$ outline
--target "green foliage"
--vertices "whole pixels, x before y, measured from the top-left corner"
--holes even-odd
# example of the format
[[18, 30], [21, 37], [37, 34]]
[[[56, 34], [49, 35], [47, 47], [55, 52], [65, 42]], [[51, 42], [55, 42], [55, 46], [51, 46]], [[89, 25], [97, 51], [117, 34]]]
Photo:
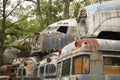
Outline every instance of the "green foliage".
[[16, 40], [24, 38], [31, 36], [33, 36], [33, 35], [36, 31], [37, 33], [39, 29], [39, 25], [38, 22], [34, 19], [33, 19], [29, 21], [25, 20], [19, 22], [11, 27], [6, 29], [7, 36], [5, 41], [7, 46], [8, 43], [14, 42], [12, 41]]

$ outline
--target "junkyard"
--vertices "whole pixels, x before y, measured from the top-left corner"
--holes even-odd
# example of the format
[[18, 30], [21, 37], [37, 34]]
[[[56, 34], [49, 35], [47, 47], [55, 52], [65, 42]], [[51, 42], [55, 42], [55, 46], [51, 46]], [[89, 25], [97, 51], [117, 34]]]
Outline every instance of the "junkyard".
[[[9, 29], [9, 25], [5, 26], [3, 21], [8, 18], [4, 18], [5, 4], [5, 3], [10, 0], [3, 0], [0, 4], [3, 3], [3, 8], [0, 9], [2, 14], [3, 18], [1, 18], [2, 25], [0, 23], [0, 26], [2, 26], [1, 30], [1, 41], [0, 45], [4, 45], [5, 46], [1, 46], [1, 54], [3, 51], [3, 53], [0, 58], [1, 62], [0, 71], [0, 80], [120, 80], [120, 0], [107, 0], [103, 1], [99, 0], [95, 2], [90, 1], [91, 3], [81, 6], [77, 12], [77, 16], [73, 18], [72, 17], [61, 19], [55, 22], [53, 22], [48, 25], [42, 30], [37, 32], [35, 31], [33, 35], [28, 37], [22, 38], [17, 38], [14, 40], [14, 36], [13, 35], [10, 39], [10, 35], [6, 36], [6, 38], [4, 36], [9, 33], [9, 31], [13, 30], [12, 34], [12, 36], [15, 31], [14, 29], [4, 30], [8, 26]], [[32, 2], [34, 5], [37, 4], [36, 10], [39, 10], [38, 5], [40, 6], [39, 1], [41, 1], [41, 5], [45, 4], [46, 1], [38, 0], [26, 0], [24, 1]], [[8, 42], [9, 41], [3, 41], [3, 37], [5, 40], [7, 38], [12, 40], [9, 44], [5, 45], [4, 42]], [[70, 3], [75, 2], [79, 2], [79, 0], [71, 1], [70, 2]], [[39, 15], [37, 12], [37, 16], [41, 19], [40, 13], [39, 11]], [[6, 24], [10, 24], [10, 21], [6, 21]], [[19, 25], [15, 25], [17, 21], [13, 23], [15, 27]], [[85, 2], [84, 0], [80, 0], [80, 2]], [[30, 28], [30, 32], [31, 31], [35, 29]], [[55, 2], [51, 0], [47, 1], [50, 2], [48, 1]], [[49, 15], [50, 18], [50, 13], [45, 16]], [[25, 24], [24, 27], [22, 30], [25, 29]], [[41, 26], [41, 24], [43, 23], [39, 22]], [[32, 22], [27, 24], [31, 24], [33, 21]], [[82, 4], [84, 3], [80, 3], [78, 4]], [[47, 20], [45, 21], [49, 21], [51, 20]], [[65, 13], [64, 16], [62, 17], [65, 17]], [[19, 20], [20, 21], [23, 19]]]

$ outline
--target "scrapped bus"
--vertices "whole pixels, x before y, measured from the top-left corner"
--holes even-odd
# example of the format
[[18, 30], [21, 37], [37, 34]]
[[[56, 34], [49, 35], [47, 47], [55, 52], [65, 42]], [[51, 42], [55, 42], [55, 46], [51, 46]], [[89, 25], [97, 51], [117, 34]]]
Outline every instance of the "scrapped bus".
[[17, 67], [16, 74], [16, 79], [19, 80], [20, 80], [26, 76], [26, 68], [24, 67], [19, 67], [18, 69]]
[[57, 62], [57, 80], [120, 80], [120, 41], [118, 40], [99, 39], [95, 38], [87, 38], [85, 39], [80, 39], [71, 43], [67, 45], [60, 51], [60, 55]]
[[[80, 37], [99, 37], [97, 36], [102, 37], [108, 39], [112, 38], [113, 37], [117, 37], [113, 39], [119, 39], [120, 41], [120, 37], [118, 37], [119, 34], [120, 36], [120, 23], [119, 25], [120, 21], [120, 0], [113, 0], [111, 1], [101, 2], [101, 5], [100, 3], [96, 3], [91, 5], [89, 5], [85, 7], [81, 8], [78, 14], [78, 16], [76, 20], [77, 20], [78, 25], [77, 29]], [[114, 36], [115, 34], [116, 36]]]
[[[27, 57], [29, 58], [24, 58], [19, 64], [19, 66], [16, 71], [16, 78], [17, 80], [21, 80], [32, 79], [33, 72], [34, 70], [37, 66], [38, 62], [36, 58], [37, 57]], [[33, 78], [33, 80], [34, 80], [34, 79]]]
[[60, 52], [54, 52], [50, 54], [44, 57], [45, 58], [41, 61], [40, 62], [40, 63], [34, 71], [33, 74], [33, 79], [38, 80], [52, 80], [50, 79], [55, 80], [56, 80], [56, 72], [57, 68], [56, 70], [57, 66], [57, 62], [58, 54]]
[[78, 34], [80, 39], [71, 43], [70, 43], [64, 47], [63, 48], [60, 52], [61, 55], [58, 57], [57, 66], [57, 80], [119, 80], [120, 78], [120, 35], [120, 1], [118, 0], [112, 0], [114, 1], [109, 1], [93, 4], [80, 9], [77, 19], [76, 19], [78, 24], [77, 28]]

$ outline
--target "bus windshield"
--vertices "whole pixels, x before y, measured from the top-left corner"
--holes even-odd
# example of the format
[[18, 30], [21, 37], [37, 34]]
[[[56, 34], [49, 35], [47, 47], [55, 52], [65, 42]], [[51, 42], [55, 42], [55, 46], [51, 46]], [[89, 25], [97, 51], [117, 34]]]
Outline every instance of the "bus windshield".
[[90, 70], [89, 69], [90, 65], [89, 64], [90, 62], [89, 55], [80, 55], [73, 58], [73, 74], [76, 74], [74, 75], [78, 74], [82, 74], [89, 73]]

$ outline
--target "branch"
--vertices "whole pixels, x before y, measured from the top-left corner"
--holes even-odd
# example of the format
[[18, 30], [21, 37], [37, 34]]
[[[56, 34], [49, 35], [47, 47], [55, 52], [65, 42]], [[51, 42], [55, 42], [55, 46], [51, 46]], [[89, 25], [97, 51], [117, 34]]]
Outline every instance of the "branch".
[[34, 3], [36, 4], [38, 3], [33, 0], [26, 0], [24, 1], [29, 1]]
[[2, 15], [3, 17], [2, 11], [0, 8], [0, 15]]
[[12, 26], [12, 25], [16, 24], [16, 23], [26, 19], [27, 18], [31, 16], [27, 16], [23, 18], [19, 20], [18, 20], [7, 26], [8, 27]]
[[20, 1], [13, 9], [10, 13], [7, 13], [9, 14], [5, 16], [8, 17], [16, 8], [20, 5]]

